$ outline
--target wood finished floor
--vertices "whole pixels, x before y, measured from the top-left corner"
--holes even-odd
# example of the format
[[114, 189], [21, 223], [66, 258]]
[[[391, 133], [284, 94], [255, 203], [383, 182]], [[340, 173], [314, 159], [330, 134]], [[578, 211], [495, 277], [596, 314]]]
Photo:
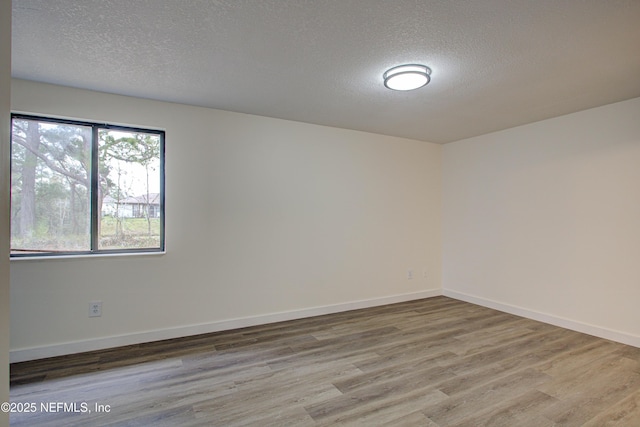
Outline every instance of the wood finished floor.
[[[17, 403], [46, 402], [86, 403], [93, 413], [11, 413], [11, 426], [352, 426], [548, 426], [640, 426], [640, 349], [627, 346], [444, 297], [435, 298], [249, 328], [11, 365], [11, 401]], [[110, 405], [109, 413], [95, 413], [94, 404]]]

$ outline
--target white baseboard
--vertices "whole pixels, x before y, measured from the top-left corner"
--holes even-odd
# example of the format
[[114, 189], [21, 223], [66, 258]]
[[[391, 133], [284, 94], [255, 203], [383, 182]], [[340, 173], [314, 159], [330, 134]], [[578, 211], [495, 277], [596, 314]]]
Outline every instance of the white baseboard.
[[597, 326], [569, 319], [508, 304], [451, 290], [443, 289], [442, 295], [505, 312], [550, 324], [583, 333], [629, 345], [636, 347], [640, 347], [640, 336]]
[[389, 296], [380, 298], [368, 299], [291, 311], [274, 313], [263, 315], [232, 319], [204, 324], [194, 325], [115, 336], [37, 347], [12, 350], [10, 354], [10, 363], [20, 362], [58, 356], [155, 341], [228, 330], [316, 316], [384, 305], [432, 297], [441, 295], [441, 288], [416, 292]]

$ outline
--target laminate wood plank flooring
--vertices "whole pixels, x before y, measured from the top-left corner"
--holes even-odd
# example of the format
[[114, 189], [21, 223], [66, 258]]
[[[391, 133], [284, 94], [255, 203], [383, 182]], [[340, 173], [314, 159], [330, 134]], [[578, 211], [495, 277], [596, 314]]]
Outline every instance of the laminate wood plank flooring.
[[[465, 426], [519, 427], [572, 426], [640, 426], [640, 349], [444, 297], [434, 298], [272, 324], [21, 363], [11, 365], [11, 401], [16, 405], [35, 404], [36, 412], [10, 414], [11, 426], [422, 426], [426, 427]], [[96, 405], [103, 405], [109, 411], [98, 411]]]

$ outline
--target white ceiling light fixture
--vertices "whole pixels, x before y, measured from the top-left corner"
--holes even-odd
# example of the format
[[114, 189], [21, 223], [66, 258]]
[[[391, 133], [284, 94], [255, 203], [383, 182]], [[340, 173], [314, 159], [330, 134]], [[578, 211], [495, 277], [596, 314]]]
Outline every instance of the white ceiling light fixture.
[[431, 69], [425, 65], [415, 64], [408, 64], [394, 67], [388, 70], [383, 74], [384, 86], [390, 89], [400, 91], [405, 91], [417, 89], [426, 85], [430, 82]]

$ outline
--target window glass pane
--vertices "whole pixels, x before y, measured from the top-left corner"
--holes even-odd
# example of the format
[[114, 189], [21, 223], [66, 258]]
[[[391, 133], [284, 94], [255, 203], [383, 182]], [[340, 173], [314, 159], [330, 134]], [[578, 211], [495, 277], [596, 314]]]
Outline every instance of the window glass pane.
[[161, 196], [161, 166], [160, 162], [161, 146], [159, 134], [124, 131], [109, 129], [99, 129], [99, 184], [98, 205], [100, 214], [99, 219], [99, 236], [98, 249], [122, 249], [161, 248]]
[[14, 119], [12, 123], [11, 198], [11, 251], [15, 254], [50, 252], [83, 251], [90, 251], [90, 199], [91, 127], [23, 119]]

